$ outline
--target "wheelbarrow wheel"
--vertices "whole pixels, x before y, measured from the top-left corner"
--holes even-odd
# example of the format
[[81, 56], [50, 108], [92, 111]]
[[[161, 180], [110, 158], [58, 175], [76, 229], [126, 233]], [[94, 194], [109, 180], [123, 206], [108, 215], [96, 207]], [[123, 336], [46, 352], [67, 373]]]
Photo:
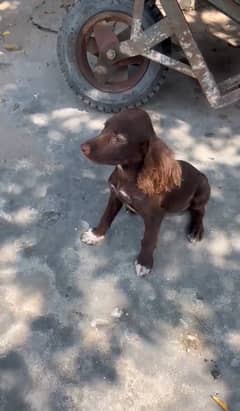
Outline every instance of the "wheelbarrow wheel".
[[[111, 112], [116, 112], [123, 108], [143, 105], [158, 92], [166, 74], [166, 68], [141, 56], [119, 59], [115, 59], [115, 49], [110, 47], [107, 53], [108, 59], [107, 70], [110, 66], [110, 71], [106, 71], [102, 61], [104, 43], [107, 47], [112, 43], [120, 42], [130, 38], [133, 4], [133, 0], [79, 0], [70, 10], [64, 19], [62, 26], [58, 33], [57, 46], [58, 57], [61, 69], [69, 85], [84, 103], [100, 111]], [[144, 12], [143, 25], [145, 29], [161, 18], [161, 13], [152, 0], [146, 0], [146, 6]], [[159, 47], [165, 52], [169, 52], [169, 42], [163, 42]]]

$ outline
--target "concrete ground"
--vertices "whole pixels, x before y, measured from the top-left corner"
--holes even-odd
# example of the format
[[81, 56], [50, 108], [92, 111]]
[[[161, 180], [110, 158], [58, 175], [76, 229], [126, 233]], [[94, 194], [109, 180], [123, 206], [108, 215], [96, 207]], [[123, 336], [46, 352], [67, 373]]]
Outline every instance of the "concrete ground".
[[[177, 157], [187, 159], [207, 174], [212, 186], [212, 196], [206, 216], [206, 238], [200, 245], [192, 246], [184, 240], [185, 216], [171, 217], [164, 222], [158, 248], [155, 255], [155, 268], [151, 276], [144, 280], [136, 278], [133, 262], [139, 247], [142, 230], [142, 220], [122, 212], [103, 243], [94, 249], [80, 243], [79, 233], [97, 221], [107, 199], [106, 179], [111, 169], [90, 164], [80, 155], [79, 144], [101, 128], [106, 115], [85, 110], [63, 80], [56, 59], [56, 31], [64, 10], [59, 1], [16, 0], [0, 2], [0, 32], [9, 31], [10, 35], [0, 38], [0, 302], [0, 411], [158, 411], [216, 411], [220, 409], [210, 397], [216, 393], [228, 403], [231, 411], [239, 411], [240, 407], [240, 207], [240, 130], [239, 125], [240, 103], [217, 111], [210, 109], [196, 82], [179, 74], [171, 73], [161, 91], [147, 108], [160, 135], [177, 152]], [[231, 61], [239, 63], [238, 29], [210, 11], [188, 15], [194, 31], [207, 49], [211, 67], [216, 68], [218, 78], [237, 68]], [[5, 50], [6, 43], [15, 43], [20, 50], [11, 52]], [[202, 29], [202, 21], [208, 21], [208, 42]], [[40, 30], [35, 24], [49, 28], [52, 32]]]

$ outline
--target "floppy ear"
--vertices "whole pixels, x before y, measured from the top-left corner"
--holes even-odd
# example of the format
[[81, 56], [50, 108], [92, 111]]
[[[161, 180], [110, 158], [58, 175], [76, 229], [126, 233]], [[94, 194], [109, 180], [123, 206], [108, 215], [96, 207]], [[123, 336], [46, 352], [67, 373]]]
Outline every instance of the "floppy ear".
[[148, 150], [145, 156], [144, 161], [143, 167], [139, 174], [137, 182], [138, 187], [146, 194], [150, 195], [159, 194], [164, 192], [168, 192], [177, 187], [181, 186], [181, 176], [182, 178], [181, 168], [179, 164], [175, 159], [173, 153], [161, 139], [157, 138], [151, 138], [149, 145]]

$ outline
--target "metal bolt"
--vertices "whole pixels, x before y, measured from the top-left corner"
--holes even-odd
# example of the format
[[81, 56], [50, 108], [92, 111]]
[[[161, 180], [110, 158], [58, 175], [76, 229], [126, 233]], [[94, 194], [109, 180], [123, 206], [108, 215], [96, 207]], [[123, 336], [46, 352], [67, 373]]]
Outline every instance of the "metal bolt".
[[108, 49], [106, 53], [106, 55], [109, 60], [113, 60], [115, 59], [117, 54], [115, 50], [113, 49]]
[[96, 65], [93, 71], [98, 75], [106, 75], [107, 73], [107, 69], [106, 67], [101, 65], [97, 65], [97, 67]]

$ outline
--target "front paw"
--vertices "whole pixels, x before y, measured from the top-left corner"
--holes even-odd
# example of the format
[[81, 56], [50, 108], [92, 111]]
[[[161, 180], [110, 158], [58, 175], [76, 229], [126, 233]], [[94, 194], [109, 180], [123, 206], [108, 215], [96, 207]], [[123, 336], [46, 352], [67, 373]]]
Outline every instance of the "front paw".
[[151, 267], [148, 267], [143, 265], [138, 262], [138, 261], [139, 260], [135, 261], [135, 267], [136, 273], [138, 277], [144, 277], [151, 273]]
[[89, 228], [86, 232], [82, 233], [81, 237], [80, 237], [82, 242], [89, 245], [95, 245], [104, 239], [104, 236], [99, 236], [94, 233], [93, 229]]

